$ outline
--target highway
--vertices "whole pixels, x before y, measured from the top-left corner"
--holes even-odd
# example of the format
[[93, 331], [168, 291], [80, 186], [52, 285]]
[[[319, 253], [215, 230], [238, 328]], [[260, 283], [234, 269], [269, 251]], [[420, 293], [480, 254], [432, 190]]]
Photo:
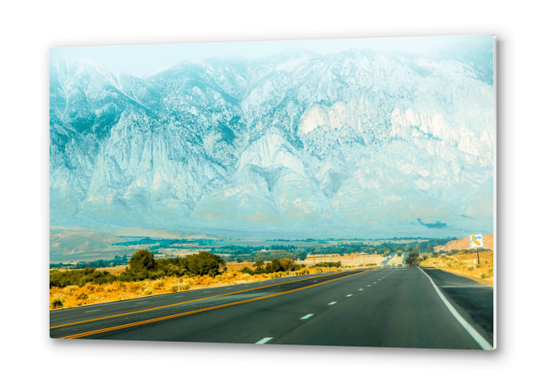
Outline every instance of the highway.
[[241, 343], [397, 347], [472, 349], [493, 349], [493, 289], [469, 279], [438, 270], [414, 267], [394, 268], [374, 268], [270, 280], [266, 282], [197, 290], [77, 308], [54, 311], [50, 313], [50, 337], [55, 338], [70, 338]]
[[387, 265], [390, 260], [394, 258], [396, 254], [394, 253], [395, 254], [390, 254], [387, 258], [382, 261], [380, 265], [384, 265], [383, 266]]

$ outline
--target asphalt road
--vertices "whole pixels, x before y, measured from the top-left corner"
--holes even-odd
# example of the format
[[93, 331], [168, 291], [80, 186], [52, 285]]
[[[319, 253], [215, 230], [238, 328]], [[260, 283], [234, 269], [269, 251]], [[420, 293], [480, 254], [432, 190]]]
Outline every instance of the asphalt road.
[[[473, 339], [473, 331], [485, 341], [486, 347], [493, 344], [492, 290], [470, 280], [441, 271], [406, 267], [402, 268], [382, 268], [279, 279], [263, 283], [187, 292], [51, 312], [51, 338], [74, 338], [244, 343], [435, 348], [481, 349], [484, 343]], [[426, 273], [431, 277], [444, 296], [467, 325], [463, 326], [443, 300]]]
[[383, 266], [387, 265], [390, 260], [394, 258], [396, 254], [394, 253], [395, 254], [390, 254], [386, 259], [382, 261], [380, 265], [384, 265]]

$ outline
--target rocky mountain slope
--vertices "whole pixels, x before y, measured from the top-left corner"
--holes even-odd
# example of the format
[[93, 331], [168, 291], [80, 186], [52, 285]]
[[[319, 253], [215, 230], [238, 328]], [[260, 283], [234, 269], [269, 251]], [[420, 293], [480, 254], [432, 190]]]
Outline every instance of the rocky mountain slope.
[[[443, 251], [448, 252], [452, 250], [463, 250], [470, 249], [470, 241], [469, 237], [465, 237], [460, 239], [451, 241], [447, 243], [447, 244], [443, 246], [439, 246], [435, 247], [435, 252]], [[483, 234], [484, 249], [488, 249], [493, 250], [494, 248], [494, 238], [493, 234]]]
[[50, 78], [50, 174], [51, 224], [93, 227], [139, 226], [183, 230], [206, 230], [248, 234], [339, 237], [344, 236], [432, 236], [464, 235], [466, 231], [491, 232], [493, 227], [493, 155], [494, 127], [492, 46], [452, 45], [420, 55], [372, 51], [348, 51], [326, 55], [296, 50], [256, 60], [232, 57], [186, 62], [141, 78], [82, 61], [70, 64], [52, 63]]

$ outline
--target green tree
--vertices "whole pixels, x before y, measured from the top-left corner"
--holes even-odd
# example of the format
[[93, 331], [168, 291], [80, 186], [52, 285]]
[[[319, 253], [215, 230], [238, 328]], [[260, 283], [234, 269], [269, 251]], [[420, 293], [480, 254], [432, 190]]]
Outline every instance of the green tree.
[[208, 275], [212, 277], [216, 276], [220, 272], [221, 268], [225, 268], [226, 264], [224, 260], [218, 256], [208, 252], [201, 252], [198, 254], [192, 255], [185, 257], [186, 268], [191, 274], [198, 275]]
[[279, 262], [281, 266], [283, 271], [288, 271], [292, 270], [295, 264], [292, 259], [286, 258], [282, 258]]
[[267, 273], [271, 273], [278, 272], [282, 270], [282, 267], [278, 259], [272, 259], [271, 262], [266, 264], [265, 268], [265, 272]]
[[154, 258], [154, 254], [149, 252], [146, 250], [140, 250], [135, 252], [129, 262], [129, 268], [134, 272], [141, 272], [154, 271], [156, 268], [156, 262]]
[[409, 252], [409, 253], [405, 261], [406, 261], [407, 264], [412, 266], [418, 264], [419, 252], [413, 251], [415, 252]]

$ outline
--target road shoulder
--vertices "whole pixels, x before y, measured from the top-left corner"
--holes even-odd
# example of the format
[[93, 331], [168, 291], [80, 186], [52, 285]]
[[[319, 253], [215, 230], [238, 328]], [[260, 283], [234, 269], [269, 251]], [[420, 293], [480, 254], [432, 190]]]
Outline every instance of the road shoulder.
[[493, 299], [494, 291], [492, 286], [485, 285], [469, 278], [434, 268], [422, 267], [421, 269], [431, 278], [446, 298], [458, 313], [490, 344], [494, 346], [494, 316]]

